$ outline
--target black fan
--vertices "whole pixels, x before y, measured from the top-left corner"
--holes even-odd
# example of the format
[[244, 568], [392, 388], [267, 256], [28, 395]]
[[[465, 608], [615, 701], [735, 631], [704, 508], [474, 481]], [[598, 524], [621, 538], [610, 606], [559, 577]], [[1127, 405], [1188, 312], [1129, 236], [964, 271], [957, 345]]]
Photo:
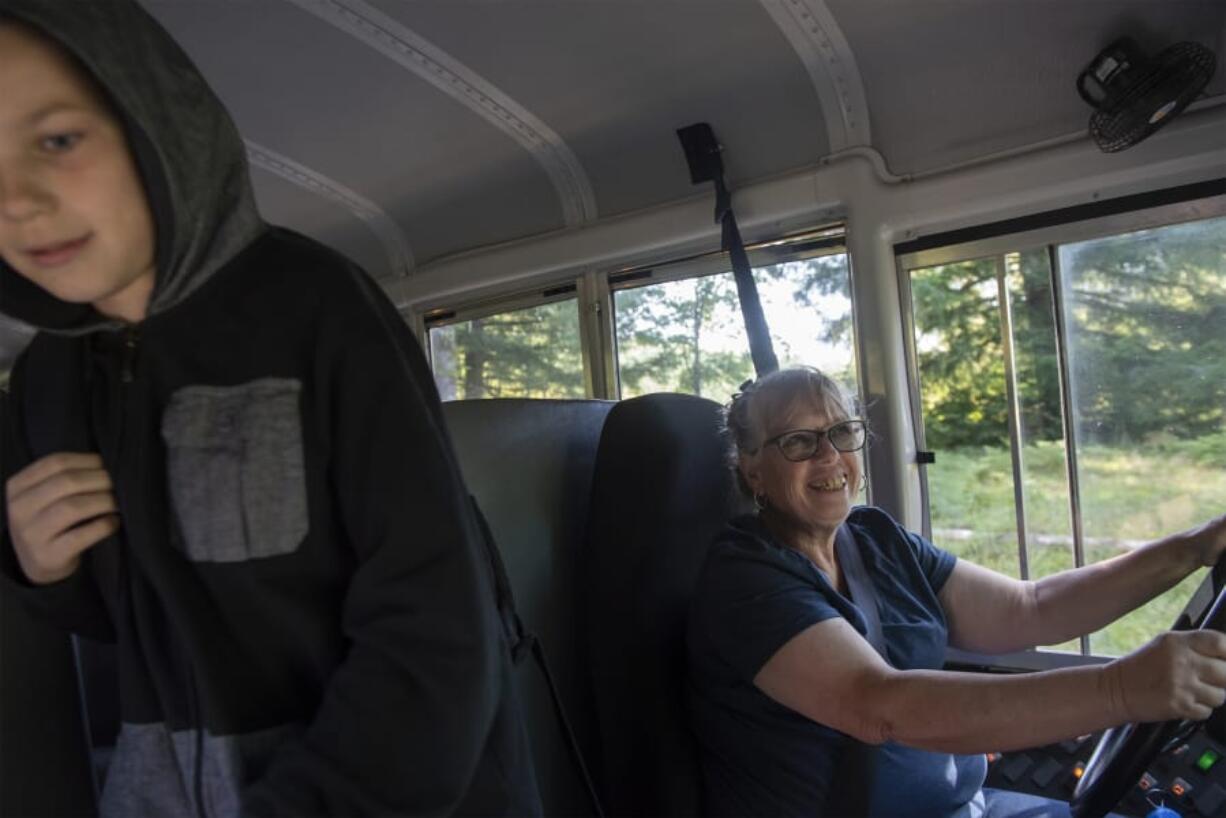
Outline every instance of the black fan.
[[1208, 83], [1215, 70], [1216, 58], [1211, 50], [1195, 42], [1182, 42], [1166, 48], [1153, 59], [1148, 58], [1131, 38], [1120, 38], [1102, 51], [1078, 77], [1077, 87], [1082, 98], [1096, 110], [1089, 120], [1089, 132], [1103, 152], [1116, 152], [1136, 144], [1167, 123], [1197, 97]]

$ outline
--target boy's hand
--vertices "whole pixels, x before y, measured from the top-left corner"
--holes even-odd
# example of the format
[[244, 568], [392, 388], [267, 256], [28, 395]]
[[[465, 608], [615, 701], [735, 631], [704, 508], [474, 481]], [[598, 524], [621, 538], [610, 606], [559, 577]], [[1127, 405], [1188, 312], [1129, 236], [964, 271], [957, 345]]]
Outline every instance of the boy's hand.
[[21, 569], [32, 584], [43, 585], [65, 579], [75, 572], [84, 551], [119, 529], [119, 519], [111, 480], [99, 455], [90, 453], [55, 453], [34, 462], [6, 482], [6, 498], [10, 533]]

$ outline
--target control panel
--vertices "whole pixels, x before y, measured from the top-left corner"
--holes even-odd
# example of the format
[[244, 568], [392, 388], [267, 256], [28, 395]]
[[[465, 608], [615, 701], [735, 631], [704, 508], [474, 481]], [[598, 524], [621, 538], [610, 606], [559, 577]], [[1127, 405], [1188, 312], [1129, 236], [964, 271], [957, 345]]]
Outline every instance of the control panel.
[[[1226, 746], [1200, 730], [1158, 757], [1115, 810], [1118, 814], [1143, 818], [1159, 805], [1169, 806], [1185, 818], [1226, 818]], [[989, 771], [985, 786], [1034, 794], [1068, 801], [1100, 737], [1094, 734], [1039, 748], [1001, 754], [989, 754]]]

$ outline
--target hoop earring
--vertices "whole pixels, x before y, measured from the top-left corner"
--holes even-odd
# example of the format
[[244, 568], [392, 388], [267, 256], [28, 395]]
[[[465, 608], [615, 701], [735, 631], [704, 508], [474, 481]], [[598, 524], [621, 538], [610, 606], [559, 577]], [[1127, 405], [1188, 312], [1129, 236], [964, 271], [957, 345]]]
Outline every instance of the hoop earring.
[[768, 506], [768, 501], [765, 493], [756, 493], [753, 497], [754, 507], [755, 505], [755, 511], [760, 512], [764, 511]]
[[863, 493], [866, 489], [867, 485], [867, 475], [862, 472], [860, 480], [858, 489], [857, 490], [857, 494]]

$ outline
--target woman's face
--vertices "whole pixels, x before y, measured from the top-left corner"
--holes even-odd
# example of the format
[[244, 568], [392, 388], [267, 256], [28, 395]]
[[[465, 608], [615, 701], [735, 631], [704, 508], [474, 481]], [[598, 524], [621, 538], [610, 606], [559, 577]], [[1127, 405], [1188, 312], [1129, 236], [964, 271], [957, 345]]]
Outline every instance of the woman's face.
[[[789, 461], [775, 444], [763, 446], [753, 455], [742, 456], [741, 469], [747, 483], [771, 514], [778, 515], [786, 525], [806, 531], [832, 531], [847, 518], [861, 479], [861, 466], [858, 452], [838, 452], [824, 436], [811, 459], [798, 462]], [[824, 409], [801, 403], [777, 417], [764, 419], [760, 440], [769, 440], [785, 432], [798, 429], [824, 430], [848, 418], [841, 414], [831, 415]]]

